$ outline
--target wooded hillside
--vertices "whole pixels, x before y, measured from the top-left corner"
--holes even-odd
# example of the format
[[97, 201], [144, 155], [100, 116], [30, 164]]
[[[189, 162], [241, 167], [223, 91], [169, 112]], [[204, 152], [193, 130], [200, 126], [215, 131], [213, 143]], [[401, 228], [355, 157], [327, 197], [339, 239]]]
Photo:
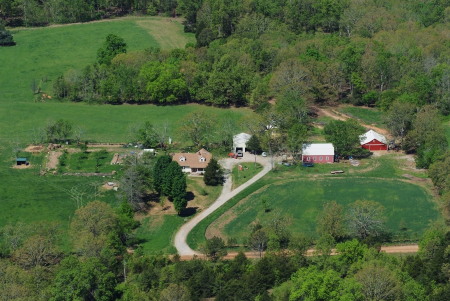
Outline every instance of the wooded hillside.
[[450, 77], [448, 25], [449, 1], [354, 1], [230, 1], [192, 1], [180, 0], [176, 11], [185, 17], [185, 30], [196, 32], [197, 44], [188, 45], [185, 49], [168, 52], [152, 49], [145, 52], [122, 54], [118, 56], [107, 66], [99, 62], [84, 69], [81, 76], [74, 78], [61, 77], [57, 82], [55, 92], [57, 96], [77, 101], [81, 100], [112, 103], [136, 102], [141, 103], [176, 103], [191, 102], [208, 103], [219, 106], [249, 106], [256, 108], [263, 106], [271, 99], [281, 99], [290, 93], [317, 103], [330, 102], [348, 102], [358, 105], [377, 106], [387, 110], [394, 101], [409, 102], [420, 107], [426, 104], [432, 104], [445, 114], [450, 113]]

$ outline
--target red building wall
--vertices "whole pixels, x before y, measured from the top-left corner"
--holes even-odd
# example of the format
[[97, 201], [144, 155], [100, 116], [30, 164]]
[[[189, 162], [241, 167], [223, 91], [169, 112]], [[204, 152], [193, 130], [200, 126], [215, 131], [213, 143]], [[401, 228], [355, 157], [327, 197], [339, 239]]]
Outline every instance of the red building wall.
[[332, 155], [302, 155], [302, 161], [305, 162], [324, 163], [333, 163], [334, 161], [334, 156]]
[[389, 147], [385, 144], [375, 139], [363, 145], [362, 146], [362, 147], [371, 151], [383, 150], [387, 150], [388, 148]]

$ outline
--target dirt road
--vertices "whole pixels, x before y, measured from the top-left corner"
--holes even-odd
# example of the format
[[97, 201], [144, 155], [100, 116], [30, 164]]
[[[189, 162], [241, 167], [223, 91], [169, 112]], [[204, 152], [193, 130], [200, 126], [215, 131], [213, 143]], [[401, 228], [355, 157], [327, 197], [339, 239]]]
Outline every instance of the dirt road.
[[46, 169], [49, 170], [56, 169], [58, 165], [59, 161], [59, 157], [62, 155], [62, 151], [50, 151], [48, 155], [48, 161], [47, 159]]
[[[201, 212], [190, 220], [179, 229], [175, 236], [174, 243], [179, 255], [185, 257], [191, 257], [194, 255], [200, 255], [200, 253], [191, 249], [187, 243], [186, 240], [189, 233], [197, 224], [208, 216], [217, 209], [239, 193], [260, 179], [272, 169], [273, 163], [270, 157], [266, 157], [256, 156], [256, 162], [263, 166], [263, 170], [261, 171], [245, 183], [233, 190], [231, 189], [232, 183], [231, 175], [228, 176], [224, 184], [221, 195], [219, 197], [212, 205], [205, 210]], [[255, 156], [246, 153], [242, 159], [224, 159], [219, 162], [225, 169], [230, 170], [232, 169], [233, 165], [244, 162], [255, 162]]]
[[[336, 120], [340, 120], [344, 121], [353, 118], [343, 113], [337, 111], [331, 108], [327, 108], [321, 107], [322, 108], [316, 107], [314, 108], [317, 109], [318, 114], [322, 116], [327, 116]], [[386, 136], [390, 136], [390, 133], [385, 129], [377, 127], [373, 125], [367, 124], [363, 122], [359, 119], [357, 119], [359, 124], [364, 127], [370, 129], [371, 129]]]
[[[388, 246], [381, 246], [380, 252], [384, 253], [393, 254], [410, 254], [417, 253], [420, 247], [416, 244], [412, 245], [408, 245]], [[244, 252], [245, 256], [250, 259], [255, 259], [265, 255], [265, 251], [261, 254], [258, 252]], [[235, 258], [238, 254], [238, 252], [229, 252], [223, 259], [227, 260], [231, 260]], [[179, 258], [184, 261], [193, 259], [193, 255], [184, 255]], [[315, 251], [314, 249], [310, 249], [306, 251], [306, 256], [313, 256]], [[205, 255], [197, 254], [197, 258], [206, 259]], [[332, 250], [332, 257], [339, 254], [334, 250]]]

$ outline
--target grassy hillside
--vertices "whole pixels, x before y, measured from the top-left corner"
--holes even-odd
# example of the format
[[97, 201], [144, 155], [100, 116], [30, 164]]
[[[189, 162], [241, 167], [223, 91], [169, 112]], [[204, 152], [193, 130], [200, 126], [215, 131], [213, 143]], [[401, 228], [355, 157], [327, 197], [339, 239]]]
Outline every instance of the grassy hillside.
[[[183, 47], [188, 42], [193, 40], [193, 36], [183, 33], [181, 24], [175, 21], [170, 22], [165, 18], [152, 17], [148, 18], [138, 18], [128, 17], [119, 19], [88, 23], [46, 27], [45, 28], [18, 29], [13, 31], [17, 45], [13, 47], [4, 47], [0, 48], [0, 103], [9, 102], [27, 102], [33, 100], [31, 88], [33, 81], [39, 82], [43, 79], [50, 80], [41, 87], [47, 92], [51, 92], [51, 81], [57, 76], [71, 68], [82, 68], [86, 65], [95, 62], [97, 50], [102, 44], [106, 36], [111, 33], [124, 38], [128, 47], [128, 51], [142, 50], [151, 47], [159, 47], [165, 49]], [[160, 28], [164, 29], [164, 35], [154, 35]]]
[[97, 49], [101, 46], [107, 34], [112, 33], [124, 38], [128, 46], [128, 51], [142, 50], [151, 47], [160, 47], [164, 49], [183, 47], [186, 43], [194, 41], [193, 35], [184, 33], [179, 19], [152, 17], [128, 17], [119, 19], [88, 23], [15, 30], [14, 36], [18, 46], [0, 48], [0, 110], [0, 141], [6, 142], [10, 141], [28, 143], [37, 128], [43, 127], [48, 121], [63, 118], [71, 121], [85, 132], [85, 139], [106, 142], [118, 142], [125, 141], [129, 126], [144, 120], [150, 120], [155, 123], [167, 122], [172, 130], [177, 127], [177, 123], [184, 115], [196, 110], [203, 110], [210, 114], [215, 114], [222, 118], [239, 118], [251, 112], [246, 110], [232, 110], [229, 116], [229, 111], [193, 105], [165, 107], [149, 106], [120, 106], [90, 105], [82, 103], [60, 103], [55, 101], [35, 102], [31, 87], [33, 82], [42, 83], [42, 91], [51, 94], [52, 81], [55, 77], [72, 68], [80, 69], [95, 61]]
[[23, 103], [19, 104], [10, 102], [0, 103], [0, 140], [6, 142], [12, 140], [25, 143], [30, 142], [35, 130], [45, 126], [49, 120], [66, 119], [82, 129], [84, 133], [83, 139], [87, 139], [102, 142], [125, 142], [131, 125], [144, 121], [150, 121], [156, 125], [167, 122], [172, 134], [181, 139], [174, 130], [179, 126], [179, 121], [187, 114], [194, 111], [203, 111], [210, 115], [214, 115], [221, 120], [227, 118], [238, 120], [243, 117], [252, 114], [251, 110], [245, 109], [222, 109], [197, 105], [164, 106], [146, 105], [123, 105], [119, 106], [107, 105], [90, 105], [78, 103]]
[[[185, 34], [179, 21], [156, 17], [148, 18], [127, 17], [116, 20], [30, 29], [18, 29], [13, 32], [18, 46], [0, 49], [0, 161], [0, 227], [6, 224], [18, 222], [59, 221], [65, 230], [69, 224], [77, 205], [71, 197], [70, 191], [75, 188], [85, 193], [83, 203], [98, 199], [116, 205], [118, 201], [113, 192], [109, 191], [96, 192], [97, 187], [106, 181], [117, 180], [112, 177], [82, 177], [55, 175], [40, 176], [39, 172], [44, 160], [44, 155], [20, 154], [29, 158], [32, 167], [28, 169], [14, 169], [15, 149], [29, 144], [38, 129], [44, 127], [48, 121], [62, 118], [70, 121], [84, 132], [84, 139], [102, 142], [126, 142], [130, 125], [149, 120], [155, 124], [167, 123], [172, 136], [176, 142], [186, 142], [185, 137], [178, 136], [176, 130], [180, 121], [185, 115], [194, 111], [203, 111], [220, 119], [232, 119], [236, 120], [253, 113], [245, 109], [221, 109], [197, 105], [174, 106], [134, 105], [113, 106], [109, 105], [90, 105], [82, 103], [69, 103], [50, 100], [44, 103], [35, 101], [31, 88], [33, 81], [39, 82], [43, 79], [42, 91], [51, 94], [52, 79], [72, 68], [80, 69], [95, 61], [97, 50], [103, 42], [107, 34], [112, 33], [123, 37], [128, 45], [129, 51], [142, 50], [149, 47], [160, 47], [166, 49], [182, 47], [188, 42], [193, 41], [193, 35]], [[146, 222], [139, 233], [147, 243], [144, 248], [158, 248], [145, 228]], [[176, 217], [167, 217], [174, 220], [167, 225], [176, 226], [184, 219]], [[167, 247], [170, 243], [170, 235], [159, 241]]]

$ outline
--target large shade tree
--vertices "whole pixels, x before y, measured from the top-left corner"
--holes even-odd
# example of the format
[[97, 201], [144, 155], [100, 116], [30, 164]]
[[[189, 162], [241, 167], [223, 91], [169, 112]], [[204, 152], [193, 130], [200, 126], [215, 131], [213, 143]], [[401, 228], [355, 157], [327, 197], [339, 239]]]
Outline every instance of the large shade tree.
[[336, 153], [342, 156], [348, 156], [357, 155], [364, 151], [361, 149], [359, 136], [365, 132], [365, 129], [360, 125], [354, 119], [350, 119], [346, 121], [334, 120], [330, 122], [324, 127], [324, 131], [327, 142], [330, 142], [334, 145]]

